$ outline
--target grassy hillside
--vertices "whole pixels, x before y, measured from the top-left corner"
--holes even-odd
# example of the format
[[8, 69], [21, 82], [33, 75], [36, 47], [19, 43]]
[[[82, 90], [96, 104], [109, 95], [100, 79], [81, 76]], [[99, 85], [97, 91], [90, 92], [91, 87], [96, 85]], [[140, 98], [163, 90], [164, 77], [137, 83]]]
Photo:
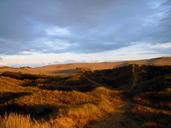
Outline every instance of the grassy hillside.
[[[60, 78], [52, 76], [33, 75], [9, 72], [5, 72], [1, 74], [0, 84], [1, 82], [0, 91], [1, 89], [0, 98], [0, 112], [1, 118], [0, 123], [0, 127], [5, 128], [17, 128], [22, 127], [20, 128], [45, 127], [56, 127], [54, 126], [61, 127], [80, 127], [84, 126], [93, 120], [97, 120], [118, 109], [124, 102], [122, 100], [118, 91], [112, 90], [102, 87], [92, 88], [88, 91], [84, 90], [84, 92], [78, 91], [78, 85], [76, 87], [76, 91], [73, 86], [68, 90], [63, 90], [57, 88], [53, 89], [46, 88], [43, 86], [57, 86], [60, 82], [65, 80], [69, 83], [73, 83], [73, 81], [77, 81], [76, 78]], [[64, 88], [70, 85], [59, 85]], [[79, 82], [79, 86], [83, 86]], [[20, 123], [24, 123], [20, 125]]]
[[170, 123], [171, 119], [171, 66], [167, 66], [139, 65], [135, 64], [131, 65], [128, 64], [112, 69], [96, 70], [93, 71], [89, 70], [76, 69], [80, 71], [71, 75], [64, 75], [32, 74], [23, 72], [3, 71], [0, 75], [0, 127], [3, 128], [79, 128], [83, 127], [87, 128], [115, 127], [122, 128], [138, 128], [142, 127], [149, 128], [153, 127], [158, 128], [162, 128], [171, 127]]
[[49, 65], [41, 67], [31, 68], [32, 67], [27, 67], [13, 68], [5, 66], [4, 67], [0, 67], [0, 73], [3, 72], [7, 71], [14, 72], [19, 72], [33, 74], [54, 75], [58, 75], [69, 76], [75, 74], [79, 74], [80, 72], [80, 70], [89, 70], [93, 71], [98, 70], [112, 69], [118, 67], [127, 65], [132, 64], [145, 65], [149, 65], [162, 66], [171, 65], [171, 57], [161, 57], [159, 58], [148, 59], [140, 60], [125, 61], [115, 62], [110, 62], [92, 63], [81, 63], [61, 64]]

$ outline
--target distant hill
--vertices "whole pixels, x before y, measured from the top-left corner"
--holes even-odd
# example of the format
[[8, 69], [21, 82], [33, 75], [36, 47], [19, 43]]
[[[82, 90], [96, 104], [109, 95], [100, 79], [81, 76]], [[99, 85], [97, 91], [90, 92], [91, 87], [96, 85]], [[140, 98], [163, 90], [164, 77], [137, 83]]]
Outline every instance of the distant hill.
[[160, 66], [171, 65], [171, 57], [159, 57], [161, 58], [146, 59], [142, 60], [128, 61], [112, 62], [108, 62], [92, 63], [82, 63], [64, 64], [60, 64], [50, 65], [39, 67], [34, 68], [26, 67], [14, 68], [6, 67], [0, 67], [0, 72], [8, 71], [15, 72], [19, 72], [35, 74], [42, 74], [59, 75], [69, 75], [73, 74], [78, 73], [80, 69], [83, 70], [96, 70], [111, 69], [117, 67], [124, 66], [130, 64], [147, 65], [153, 65]]

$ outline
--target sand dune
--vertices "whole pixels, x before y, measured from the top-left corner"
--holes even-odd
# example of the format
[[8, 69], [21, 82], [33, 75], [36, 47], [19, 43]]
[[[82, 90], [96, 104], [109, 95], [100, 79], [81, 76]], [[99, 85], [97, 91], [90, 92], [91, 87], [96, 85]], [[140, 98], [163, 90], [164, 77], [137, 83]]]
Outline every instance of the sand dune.
[[75, 69], [93, 70], [97, 70], [110, 69], [117, 67], [122, 66], [129, 64], [147, 65], [159, 65], [157, 66], [171, 65], [171, 57], [159, 57], [161, 58], [146, 59], [142, 60], [128, 61], [114, 62], [110, 62], [92, 63], [81, 63], [65, 64], [61, 64], [49, 65], [40, 67], [32, 68], [27, 67], [23, 68], [24, 67], [20, 68], [2, 67], [0, 67], [0, 72], [8, 71], [15, 72], [29, 73], [34, 74], [47, 74], [56, 75], [61, 74], [68, 75], [79, 72]]

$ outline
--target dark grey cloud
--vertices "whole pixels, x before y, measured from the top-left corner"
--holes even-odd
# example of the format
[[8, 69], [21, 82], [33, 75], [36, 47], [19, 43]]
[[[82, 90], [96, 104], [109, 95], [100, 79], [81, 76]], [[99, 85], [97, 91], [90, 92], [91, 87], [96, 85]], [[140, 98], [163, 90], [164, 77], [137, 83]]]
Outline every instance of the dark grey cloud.
[[88, 53], [112, 50], [124, 47], [129, 46], [131, 42], [164, 43], [171, 41], [171, 4], [170, 0], [124, 0], [54, 0], [0, 0], [0, 54], [19, 54], [33, 52], [48, 52], [58, 53], [69, 52]]

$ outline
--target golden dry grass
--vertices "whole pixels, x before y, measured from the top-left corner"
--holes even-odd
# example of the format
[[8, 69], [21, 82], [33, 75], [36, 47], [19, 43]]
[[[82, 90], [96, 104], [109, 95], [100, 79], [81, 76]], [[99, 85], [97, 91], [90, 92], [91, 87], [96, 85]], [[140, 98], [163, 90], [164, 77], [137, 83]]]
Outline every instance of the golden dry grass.
[[22, 90], [22, 87], [17, 86], [22, 83], [21, 82], [21, 81], [13, 79], [6, 77], [0, 76], [0, 92], [4, 92], [13, 91]]
[[[16, 111], [9, 111], [6, 115], [1, 117], [0, 122], [0, 128], [52, 128], [69, 128], [82, 127], [90, 122], [95, 120], [99, 120], [108, 114], [116, 110], [125, 103], [122, 100], [118, 91], [111, 90], [104, 87], [98, 87], [89, 92], [71, 91], [58, 91], [44, 90], [34, 87], [22, 87], [22, 81], [9, 78], [4, 78], [0, 80], [6, 82], [2, 84], [1, 89], [3, 98], [6, 98], [3, 94], [16, 92], [20, 94], [24, 91], [29, 90], [30, 95], [24, 95], [13, 99], [13, 97], [6, 102], [7, 106], [12, 104], [12, 107], [17, 107], [22, 114], [12, 114]], [[38, 121], [34, 119], [35, 114], [39, 119], [39, 115], [46, 109], [48, 109], [48, 111], [52, 111], [52, 113], [46, 113], [51, 117], [47, 117], [48, 115], [43, 115], [44, 119], [50, 118], [49, 122], [43, 123]], [[7, 86], [11, 87], [7, 89], [3, 86]], [[24, 113], [27, 111], [30, 116]]]
[[31, 120], [31, 119], [27, 114], [27, 116], [15, 114], [13, 113], [12, 113], [8, 115], [5, 115], [5, 117], [0, 117], [0, 127], [3, 128], [50, 128], [50, 124], [49, 124], [46, 122], [39, 122]]
[[138, 60], [126, 61], [114, 62], [110, 62], [92, 63], [80, 63], [68, 64], [64, 64], [50, 65], [41, 67], [31, 68], [18, 68], [4, 67], [0, 67], [0, 73], [3, 72], [7, 71], [16, 72], [28, 73], [35, 74], [42, 74], [59, 75], [68, 75], [77, 74], [77, 69], [92, 70], [98, 70], [111, 69], [120, 66], [122, 66], [130, 64], [147, 65], [156, 65], [158, 66], [171, 65], [171, 57], [163, 57], [159, 58], [150, 59]]
[[[0, 75], [0, 128], [79, 128], [92, 126], [96, 127], [102, 127], [115, 126], [123, 128], [128, 128], [129, 125], [125, 125], [124, 120], [127, 124], [130, 120], [133, 124], [129, 126], [131, 127], [139, 128], [136, 123], [149, 127], [153, 126], [157, 127], [159, 121], [156, 121], [156, 117], [160, 117], [161, 114], [164, 119], [170, 119], [171, 115], [170, 110], [170, 103], [167, 101], [171, 93], [170, 88], [170, 75], [166, 75], [162, 76], [162, 79], [158, 79], [160, 77], [156, 77], [149, 73], [148, 78], [152, 77], [157, 79], [152, 80], [147, 79], [147, 82], [141, 84], [142, 81], [138, 81], [138, 84], [132, 89], [126, 88], [126, 91], [119, 88], [117, 89], [112, 88], [113, 84], [117, 84], [112, 81], [116, 74], [113, 75], [111, 70], [109, 70], [109, 74], [105, 74], [107, 71], [97, 72], [101, 75], [94, 75], [92, 71], [90, 76], [84, 74], [84, 79], [79, 75], [67, 77], [60, 77], [49, 75], [41, 75], [15, 74], [21, 76], [28, 76], [25, 78], [16, 78], [8, 76]], [[162, 90], [153, 90], [161, 86], [155, 84], [156, 80], [160, 83], [164, 83], [161, 81], [166, 79], [169, 84]], [[70, 86], [71, 90], [58, 90], [58, 88], [51, 89], [41, 88], [45, 86], [52, 86], [56, 87], [60, 86], [64, 88]], [[91, 83], [95, 85], [90, 90], [86, 90], [87, 85]], [[84, 91], [76, 90], [72, 90], [72, 86], [73, 87], [81, 87]], [[136, 115], [140, 121], [140, 123], [130, 115], [130, 113]], [[168, 120], [166, 120], [164, 123], [161, 121], [162, 126], [167, 126]], [[133, 94], [132, 97], [129, 97], [123, 98], [128, 95], [128, 91]], [[125, 79], [125, 76], [120, 74], [121, 80]], [[150, 99], [151, 96], [157, 97], [157, 100]], [[89, 125], [93, 122], [97, 122], [97, 125]], [[146, 74], [143, 78], [143, 80], [146, 80]], [[151, 118], [145, 120], [144, 116], [148, 118]], [[148, 71], [145, 67], [144, 70], [148, 72]], [[125, 115], [128, 111], [129, 115]], [[116, 124], [113, 124], [112, 120], [116, 120], [113, 122]], [[152, 88], [147, 89], [152, 85]], [[104, 83], [105, 80], [109, 82]], [[127, 77], [132, 74], [128, 74]], [[164, 107], [162, 108], [156, 108], [158, 107]], [[112, 86], [106, 85], [111, 84]], [[95, 76], [93, 80], [93, 75]], [[104, 119], [107, 118], [107, 121]], [[120, 71], [119, 69], [116, 71]], [[105, 124], [107, 123], [111, 125]]]

